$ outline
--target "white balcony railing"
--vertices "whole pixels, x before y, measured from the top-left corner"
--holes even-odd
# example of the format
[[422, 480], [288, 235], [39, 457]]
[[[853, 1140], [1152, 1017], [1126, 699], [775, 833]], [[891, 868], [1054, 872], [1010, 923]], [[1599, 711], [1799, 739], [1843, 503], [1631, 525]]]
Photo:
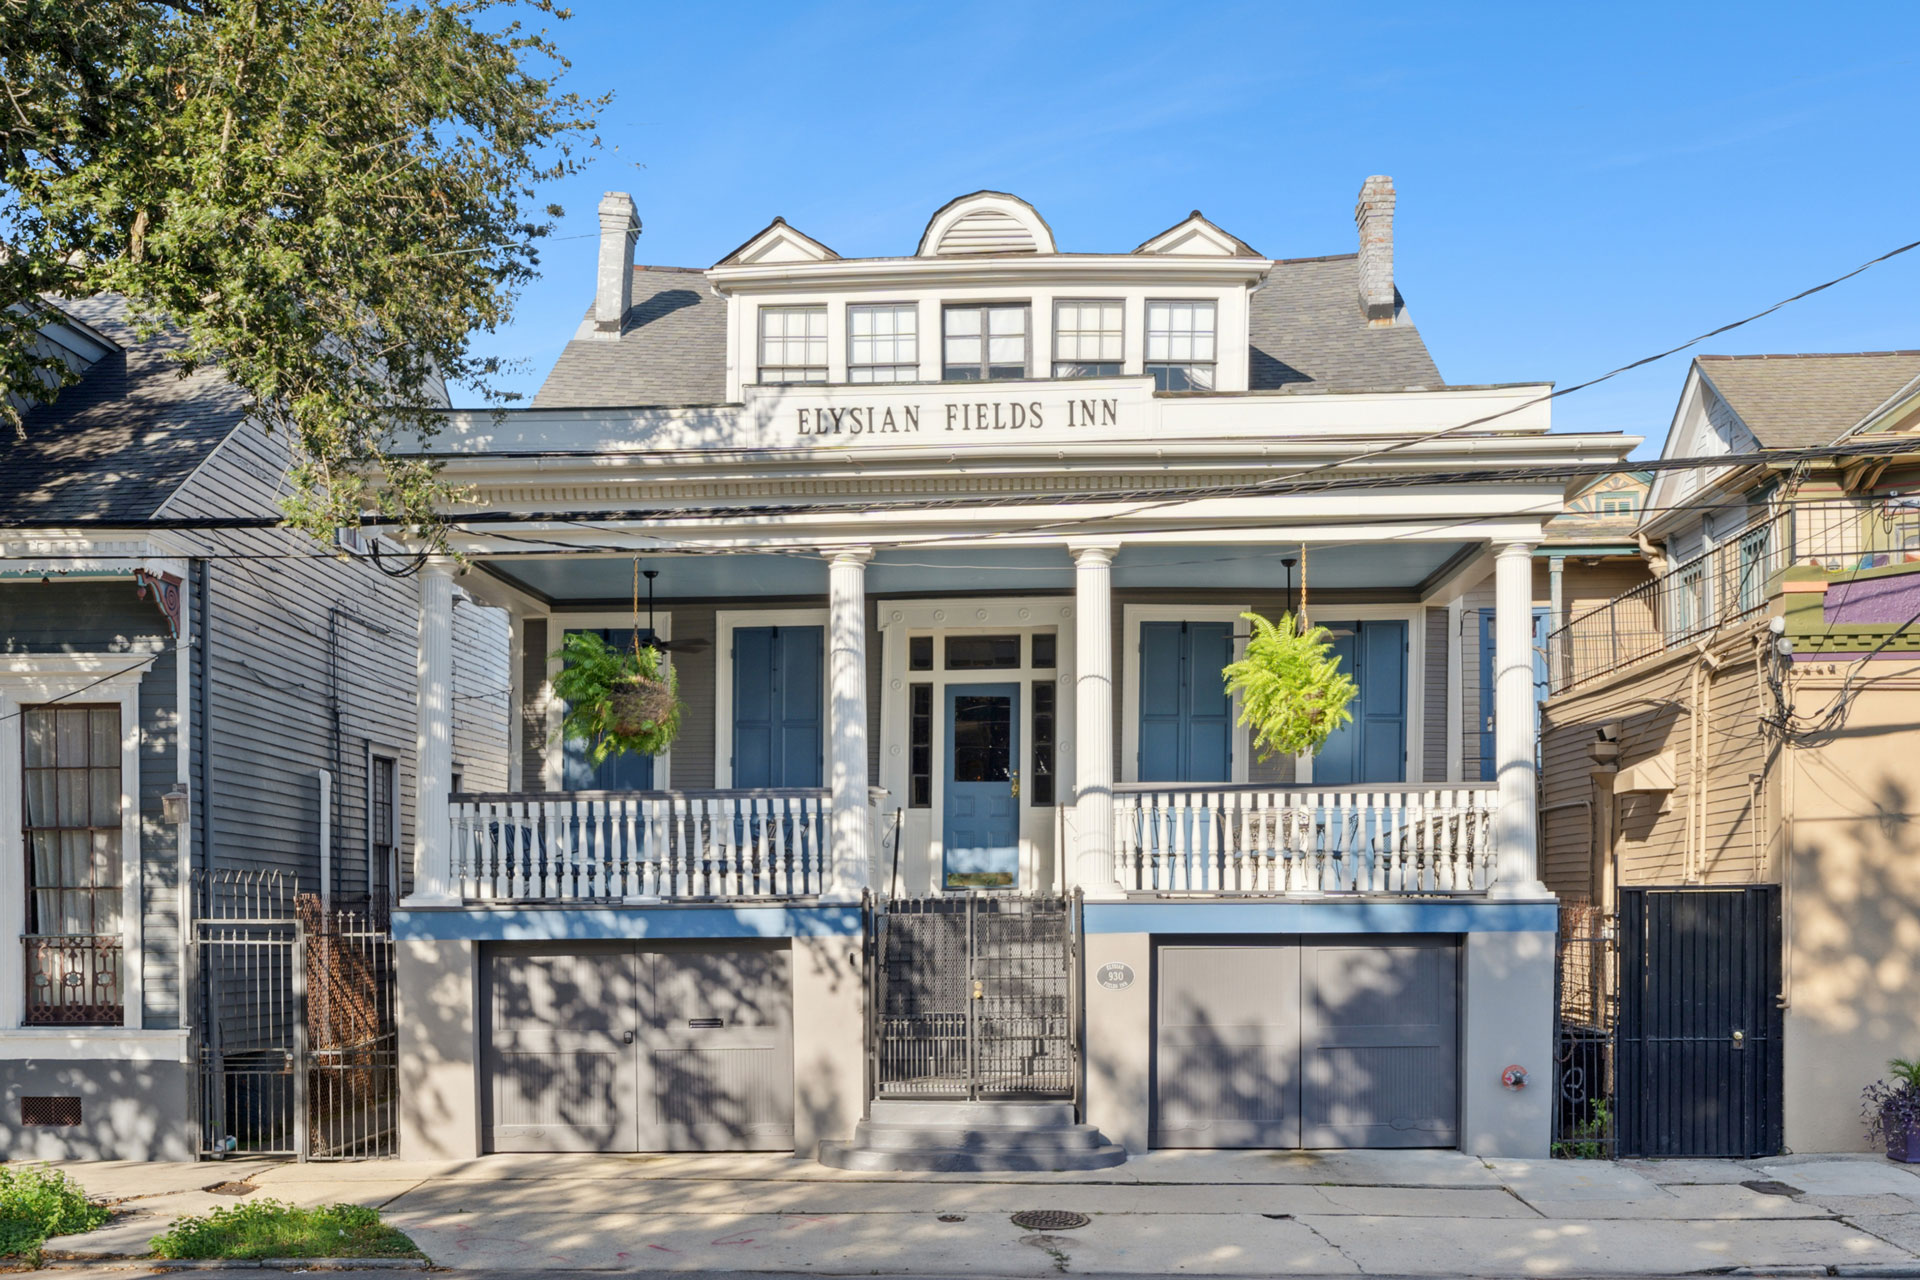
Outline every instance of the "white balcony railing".
[[1349, 791], [1173, 783], [1120, 785], [1115, 788], [1114, 858], [1121, 888], [1126, 892], [1319, 895], [1324, 893], [1443, 894], [1483, 892], [1492, 883], [1495, 867], [1491, 832], [1497, 790], [1491, 786], [1444, 788], [1403, 787]]
[[829, 792], [823, 789], [528, 793], [453, 796], [450, 803], [453, 883], [466, 900], [639, 901], [702, 898], [779, 898], [812, 896], [821, 893], [829, 865]]

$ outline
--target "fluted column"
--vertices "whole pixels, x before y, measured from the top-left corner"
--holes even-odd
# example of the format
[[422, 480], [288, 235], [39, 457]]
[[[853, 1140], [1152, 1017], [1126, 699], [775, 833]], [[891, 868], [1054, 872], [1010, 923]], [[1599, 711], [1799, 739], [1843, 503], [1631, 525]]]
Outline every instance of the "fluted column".
[[1492, 895], [1509, 898], [1549, 897], [1538, 875], [1532, 592], [1532, 545], [1525, 542], [1503, 543], [1496, 557], [1495, 636], [1495, 745], [1498, 806], [1495, 827], [1495, 845], [1498, 873]]
[[452, 625], [454, 563], [449, 557], [429, 557], [418, 572], [416, 738], [416, 796], [413, 850], [414, 884], [407, 905], [448, 905], [459, 901], [452, 876], [449, 803], [452, 775], [451, 727]]
[[872, 554], [870, 548], [847, 548], [830, 555], [830, 721], [832, 746], [831, 767], [831, 857], [821, 898], [830, 901], [857, 901], [868, 882], [870, 855], [866, 650], [865, 567]]
[[1101, 544], [1073, 546], [1076, 592], [1075, 610], [1076, 702], [1074, 758], [1075, 770], [1075, 882], [1090, 897], [1118, 897], [1120, 889], [1113, 864], [1113, 710], [1111, 568], [1117, 545]]

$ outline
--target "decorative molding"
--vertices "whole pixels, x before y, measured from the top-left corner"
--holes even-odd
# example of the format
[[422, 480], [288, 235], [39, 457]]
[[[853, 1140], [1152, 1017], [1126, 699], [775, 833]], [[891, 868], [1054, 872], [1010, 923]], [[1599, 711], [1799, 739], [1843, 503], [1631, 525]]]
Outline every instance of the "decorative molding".
[[150, 590], [153, 594], [154, 600], [167, 620], [171, 636], [177, 640], [181, 634], [182, 610], [182, 580], [178, 575], [141, 568], [133, 571], [136, 582], [136, 595], [144, 600]]

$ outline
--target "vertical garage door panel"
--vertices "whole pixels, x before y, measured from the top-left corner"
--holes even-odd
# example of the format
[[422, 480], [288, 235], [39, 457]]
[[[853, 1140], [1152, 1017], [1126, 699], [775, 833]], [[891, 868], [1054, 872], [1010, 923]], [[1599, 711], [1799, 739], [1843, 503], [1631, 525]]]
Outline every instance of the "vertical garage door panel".
[[1159, 987], [1153, 1143], [1161, 1147], [1298, 1147], [1301, 1137], [1299, 1098], [1299, 951], [1294, 947], [1162, 946], [1157, 954]]
[[573, 945], [566, 952], [520, 948], [494, 950], [489, 959], [487, 989], [490, 1032], [483, 1061], [489, 1084], [489, 1149], [497, 1151], [631, 1151], [637, 1149], [638, 1065], [623, 1036], [634, 1026], [637, 1010], [635, 958], [629, 946], [590, 948]]
[[1410, 941], [1395, 944], [1307, 943], [1302, 946], [1302, 1139], [1306, 1147], [1446, 1147], [1458, 1142], [1456, 1010], [1457, 948], [1449, 941]]
[[641, 1135], [644, 1150], [787, 1150], [793, 1146], [793, 1102], [790, 952], [770, 947], [688, 947], [658, 950], [644, 957], [649, 977], [645, 1041], [649, 1104]]

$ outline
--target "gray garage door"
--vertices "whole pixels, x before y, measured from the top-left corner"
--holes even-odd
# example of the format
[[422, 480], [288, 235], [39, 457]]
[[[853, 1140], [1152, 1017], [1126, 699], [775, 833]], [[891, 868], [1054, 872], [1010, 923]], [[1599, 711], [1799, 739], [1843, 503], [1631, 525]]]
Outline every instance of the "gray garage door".
[[494, 1151], [666, 1151], [787, 1150], [793, 1144], [790, 952], [774, 946], [697, 943], [673, 944], [507, 944], [490, 949], [486, 965], [484, 1070], [487, 1148]]
[[1324, 939], [1242, 945], [1170, 944], [1158, 947], [1153, 1144], [1164, 1147], [1440, 1147], [1457, 1145], [1456, 945], [1449, 939], [1395, 939], [1391, 941]]

